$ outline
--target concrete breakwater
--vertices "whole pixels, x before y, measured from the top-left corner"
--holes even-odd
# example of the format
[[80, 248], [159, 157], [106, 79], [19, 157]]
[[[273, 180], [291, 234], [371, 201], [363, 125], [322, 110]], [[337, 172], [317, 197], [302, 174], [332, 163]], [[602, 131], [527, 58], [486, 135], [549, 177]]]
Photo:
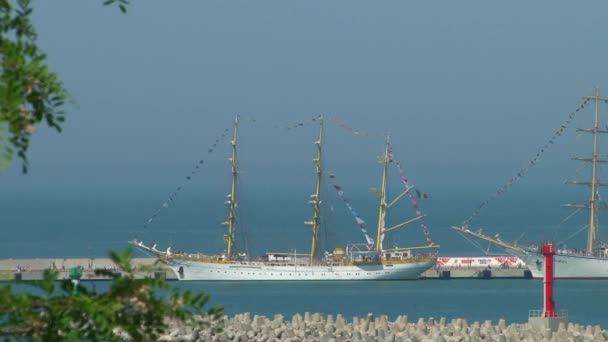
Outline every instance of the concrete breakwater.
[[[38, 258], [36, 259], [6, 259], [0, 260], [0, 280], [11, 280], [15, 279], [28, 280], [37, 280], [42, 279], [45, 271], [54, 270], [58, 272], [61, 279], [68, 278], [70, 269], [77, 266], [81, 271], [83, 280], [104, 280], [94, 274], [94, 269], [102, 269], [118, 271], [118, 267], [108, 258]], [[531, 274], [527, 268], [499, 268], [477, 267], [439, 267], [429, 269], [421, 275], [421, 279], [480, 279], [531, 278]], [[155, 264], [156, 258], [134, 258], [132, 262], [136, 269], [142, 270], [143, 266], [156, 268], [154, 270], [138, 271], [136, 276], [143, 277], [157, 277], [162, 276], [169, 280], [176, 280], [177, 276], [172, 270], [164, 265]]]
[[[202, 330], [171, 324], [168, 334], [161, 337], [159, 341], [282, 341], [290, 342], [301, 341], [323, 341], [327, 342], [352, 341], [372, 341], [409, 342], [492, 341], [505, 342], [530, 341], [608, 341], [608, 333], [599, 326], [586, 326], [570, 323], [561, 323], [557, 331], [539, 330], [526, 323], [509, 325], [502, 319], [495, 324], [490, 321], [468, 323], [466, 319], [459, 318], [448, 320], [442, 317], [438, 319], [430, 318], [426, 319], [422, 318], [412, 321], [406, 316], [398, 316], [393, 322], [386, 316], [376, 316], [369, 314], [365, 317], [354, 317], [349, 321], [339, 314], [335, 316], [308, 312], [303, 315], [297, 313], [289, 319], [280, 314], [275, 315], [272, 319], [248, 313], [238, 314], [232, 317], [224, 316], [219, 323], [224, 329], [218, 332], [211, 329]], [[128, 336], [123, 336], [123, 340], [129, 340]]]

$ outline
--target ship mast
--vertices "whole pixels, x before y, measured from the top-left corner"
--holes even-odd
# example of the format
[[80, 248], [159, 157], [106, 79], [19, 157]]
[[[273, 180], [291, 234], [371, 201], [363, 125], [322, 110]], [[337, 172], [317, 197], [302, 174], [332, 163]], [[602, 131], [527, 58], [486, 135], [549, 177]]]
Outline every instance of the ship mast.
[[305, 224], [312, 226], [312, 236], [310, 258], [314, 258], [318, 248], [318, 237], [320, 214], [320, 194], [322, 174], [322, 152], [323, 130], [324, 125], [323, 120], [323, 115], [318, 118], [320, 119], [318, 138], [315, 143], [317, 150], [316, 158], [312, 160], [315, 165], [316, 175], [315, 193], [310, 196], [311, 200], [308, 202], [312, 204], [313, 212], [312, 221], [306, 221]]
[[608, 99], [599, 97], [599, 88], [596, 87], [594, 96], [584, 97], [585, 100], [594, 100], [594, 126], [590, 129], [577, 129], [577, 132], [585, 132], [593, 134], [593, 152], [591, 158], [572, 158], [575, 160], [591, 162], [592, 166], [592, 174], [590, 182], [582, 181], [566, 181], [567, 184], [586, 185], [591, 187], [591, 193], [588, 205], [570, 204], [565, 204], [564, 207], [585, 208], [590, 209], [590, 220], [588, 232], [587, 253], [589, 255], [594, 255], [594, 251], [597, 232], [597, 216], [598, 204], [597, 191], [598, 187], [606, 184], [600, 183], [597, 176], [597, 169], [598, 163], [604, 163], [608, 162], [607, 160], [602, 160], [598, 159], [598, 133], [608, 133], [608, 130], [599, 130], [599, 100], [607, 101]]
[[231, 166], [231, 187], [227, 202], [226, 203], [229, 209], [228, 214], [228, 220], [222, 224], [228, 225], [228, 234], [224, 236], [227, 246], [227, 254], [226, 256], [229, 260], [232, 256], [234, 245], [234, 240], [236, 225], [236, 208], [237, 204], [236, 199], [236, 185], [238, 169], [237, 156], [238, 117], [238, 114], [234, 122], [233, 138], [231, 142], [232, 150], [231, 158], [229, 159]]
[[379, 211], [377, 232], [376, 249], [378, 253], [382, 252], [383, 248], [383, 243], [385, 228], [385, 218], [387, 206], [386, 199], [386, 187], [388, 171], [389, 155], [389, 147], [388, 136], [387, 141], [385, 145], [385, 151], [382, 163], [383, 163], [383, 172], [381, 188], [380, 197]]
[[599, 88], [596, 87], [594, 100], [594, 117], [593, 140], [592, 170], [591, 189], [591, 195], [589, 203], [590, 205], [590, 222], [588, 234], [587, 252], [589, 255], [593, 255], [597, 228], [596, 216], [597, 206], [597, 202], [596, 195], [598, 183], [597, 176], [597, 169], [598, 155], [597, 150], [599, 122]]

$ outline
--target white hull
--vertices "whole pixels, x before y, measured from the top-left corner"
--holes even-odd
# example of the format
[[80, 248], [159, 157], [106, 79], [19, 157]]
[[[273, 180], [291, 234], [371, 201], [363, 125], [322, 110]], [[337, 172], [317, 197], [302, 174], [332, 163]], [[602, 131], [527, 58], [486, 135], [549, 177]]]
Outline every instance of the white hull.
[[[556, 254], [554, 257], [554, 278], [559, 279], [608, 279], [608, 258], [602, 257], [593, 257], [580, 255], [564, 254]], [[533, 278], [544, 278], [544, 256], [539, 253], [518, 253], [518, 255], [526, 264], [532, 274]]]
[[435, 265], [435, 258], [411, 262], [385, 265], [357, 265], [347, 266], [343, 265], [335, 266], [316, 266], [272, 265], [260, 263], [241, 264], [237, 263], [212, 263], [183, 260], [172, 260], [169, 264], [180, 280], [203, 280], [226, 281], [309, 281], [332, 280], [404, 280], [417, 279], [422, 273]]

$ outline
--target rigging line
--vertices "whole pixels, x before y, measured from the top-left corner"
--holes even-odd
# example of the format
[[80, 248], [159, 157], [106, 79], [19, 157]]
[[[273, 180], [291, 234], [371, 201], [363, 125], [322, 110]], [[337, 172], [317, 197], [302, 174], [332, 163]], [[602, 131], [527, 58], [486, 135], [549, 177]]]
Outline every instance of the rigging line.
[[483, 248], [480, 244], [472, 240], [471, 239], [461, 232], [457, 231], [458, 234], [475, 247], [476, 247], [481, 251], [483, 252], [484, 249]]
[[[322, 217], [324, 226], [326, 231], [328, 245], [331, 249], [336, 246], [335, 228], [336, 224], [336, 219], [334, 207], [337, 202], [332, 196], [326, 196], [326, 200], [322, 202], [324, 214]], [[331, 186], [328, 182], [324, 182], [324, 193], [328, 193], [331, 192]]]
[[[247, 255], [251, 255], [249, 248], [249, 243], [250, 237], [249, 230], [249, 226], [244, 224], [243, 214], [243, 210], [240, 210], [241, 194], [242, 184], [242, 178], [238, 177], [236, 182], [237, 192], [236, 205], [235, 209], [236, 213], [236, 221], [237, 226], [243, 233], [238, 235], [242, 237], [241, 239], [244, 245], [244, 250]], [[236, 252], [238, 253], [238, 248], [236, 248]]]
[[574, 237], [587, 229], [589, 225], [584, 225], [584, 226], [563, 240], [559, 242], [557, 243], [559, 244], [563, 244]]
[[518, 237], [519, 238], [514, 241], [518, 244], [520, 239], [524, 237], [526, 233], [525, 231]]
[[487, 205], [510, 190], [514, 184], [525, 176], [534, 166], [540, 162], [542, 156], [550, 147], [554, 145], [554, 141], [559, 138], [568, 127], [569, 127], [577, 113], [584, 108], [590, 99], [584, 99], [574, 111], [570, 113], [567, 120], [561, 124], [561, 125], [538, 151], [534, 157], [528, 161], [528, 164], [522, 168], [512, 177], [498, 189], [482, 202], [476, 208], [463, 223], [464, 226], [468, 226], [471, 221], [476, 217], [477, 217], [481, 210]]
[[[416, 188], [410, 184], [409, 180], [405, 174], [400, 161], [394, 159], [394, 153], [391, 145], [389, 145], [389, 162], [394, 162], [398, 169], [402, 184], [407, 188]], [[434, 246], [435, 244], [431, 237], [429, 228], [424, 221], [424, 216], [420, 220], [420, 227], [422, 228], [425, 239], [431, 246]], [[410, 201], [415, 210], [417, 215], [421, 216], [422, 214], [418, 202], [415, 197], [410, 190], [407, 194]], [[416, 190], [416, 194], [422, 194], [420, 191]], [[426, 192], [425, 194], [424, 198], [426, 198]]]
[[[293, 130], [318, 123], [322, 119], [323, 115], [322, 114], [318, 114], [309, 119], [305, 120], [298, 121], [290, 123], [284, 123], [274, 122], [271, 127], [278, 129]], [[252, 119], [252, 122], [256, 123], [260, 123], [263, 121], [259, 120]], [[265, 124], [271, 124], [267, 122], [266, 122]]]
[[571, 218], [579, 212], [583, 208], [578, 208], [570, 214], [565, 218], [562, 220], [558, 226], [559, 226]]
[[578, 174], [584, 170], [587, 166], [587, 165], [588, 164], [583, 162], [579, 164], [579, 166], [575, 171], [576, 174]]
[[[328, 222], [331, 218], [328, 218], [330, 214], [329, 212], [330, 212], [327, 206], [327, 203], [323, 203], [326, 201], [322, 201], [321, 206], [322, 213], [321, 218], [321, 226], [323, 227], [324, 239], [324, 247], [326, 251], [331, 248], [329, 246], [333, 244], [333, 241], [330, 241], [330, 235], [329, 229], [330, 226]], [[328, 190], [326, 186], [324, 190]]]
[[355, 220], [358, 226], [366, 241], [368, 249], [372, 248], [375, 242], [368, 234], [366, 222], [361, 218], [359, 214], [354, 208], [350, 202], [349, 198], [345, 196], [344, 192], [341, 186], [338, 185], [335, 180], [335, 175], [331, 173], [328, 174], [329, 181], [334, 189], [335, 189], [338, 195], [348, 209]]
[[554, 241], [557, 240], [558, 232], [562, 225], [564, 223], [580, 212], [582, 209], [583, 208], [578, 208], [575, 210], [559, 222], [559, 223], [556, 227], [556, 228], [553, 232], [553, 239]]
[[[596, 240], [600, 241], [599, 240], [598, 238], [599, 236], [599, 230], [600, 226], [599, 219], [599, 213], [600, 212], [596, 211], [596, 216], [595, 220], [596, 224]], [[602, 197], [600, 193], [598, 188], [596, 188], [596, 194], [600, 203], [605, 202]]]
[[384, 138], [387, 136], [387, 132], [382, 132], [363, 130], [356, 129], [346, 124], [338, 119], [335, 116], [331, 118], [330, 122], [333, 123], [344, 130], [353, 134], [353, 135], [360, 136], [367, 136], [380, 137]]
[[[174, 202], [178, 195], [183, 189], [192, 179], [198, 172], [202, 168], [204, 163], [204, 159], [200, 159], [193, 168], [189, 175], [185, 177], [185, 180], [175, 189], [155, 212], [148, 218], [143, 226], [144, 230], [157, 218], [164, 209], [169, 208], [172, 203]], [[227, 136], [228, 136], [229, 128], [225, 128], [221, 134], [217, 137], [211, 147], [207, 150], [208, 154], [213, 153], [215, 149], [221, 141]]]

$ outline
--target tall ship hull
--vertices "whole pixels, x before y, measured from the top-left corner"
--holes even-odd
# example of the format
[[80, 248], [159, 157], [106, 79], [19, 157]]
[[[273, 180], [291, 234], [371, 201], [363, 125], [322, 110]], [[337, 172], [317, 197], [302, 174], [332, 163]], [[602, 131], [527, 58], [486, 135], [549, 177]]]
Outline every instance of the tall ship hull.
[[173, 261], [168, 263], [180, 280], [241, 281], [247, 280], [260, 281], [319, 281], [330, 280], [334, 281], [347, 280], [411, 280], [416, 279], [424, 272], [435, 265], [435, 258], [420, 258], [400, 263], [384, 264], [358, 264], [333, 266], [329, 265], [300, 266], [288, 265], [273, 265], [250, 263], [207, 263], [183, 260]]
[[[608, 258], [568, 254], [554, 254], [554, 278], [559, 279], [608, 279]], [[524, 261], [531, 272], [533, 277], [542, 279], [544, 276], [544, 257], [539, 253], [518, 253], [518, 256]]]

